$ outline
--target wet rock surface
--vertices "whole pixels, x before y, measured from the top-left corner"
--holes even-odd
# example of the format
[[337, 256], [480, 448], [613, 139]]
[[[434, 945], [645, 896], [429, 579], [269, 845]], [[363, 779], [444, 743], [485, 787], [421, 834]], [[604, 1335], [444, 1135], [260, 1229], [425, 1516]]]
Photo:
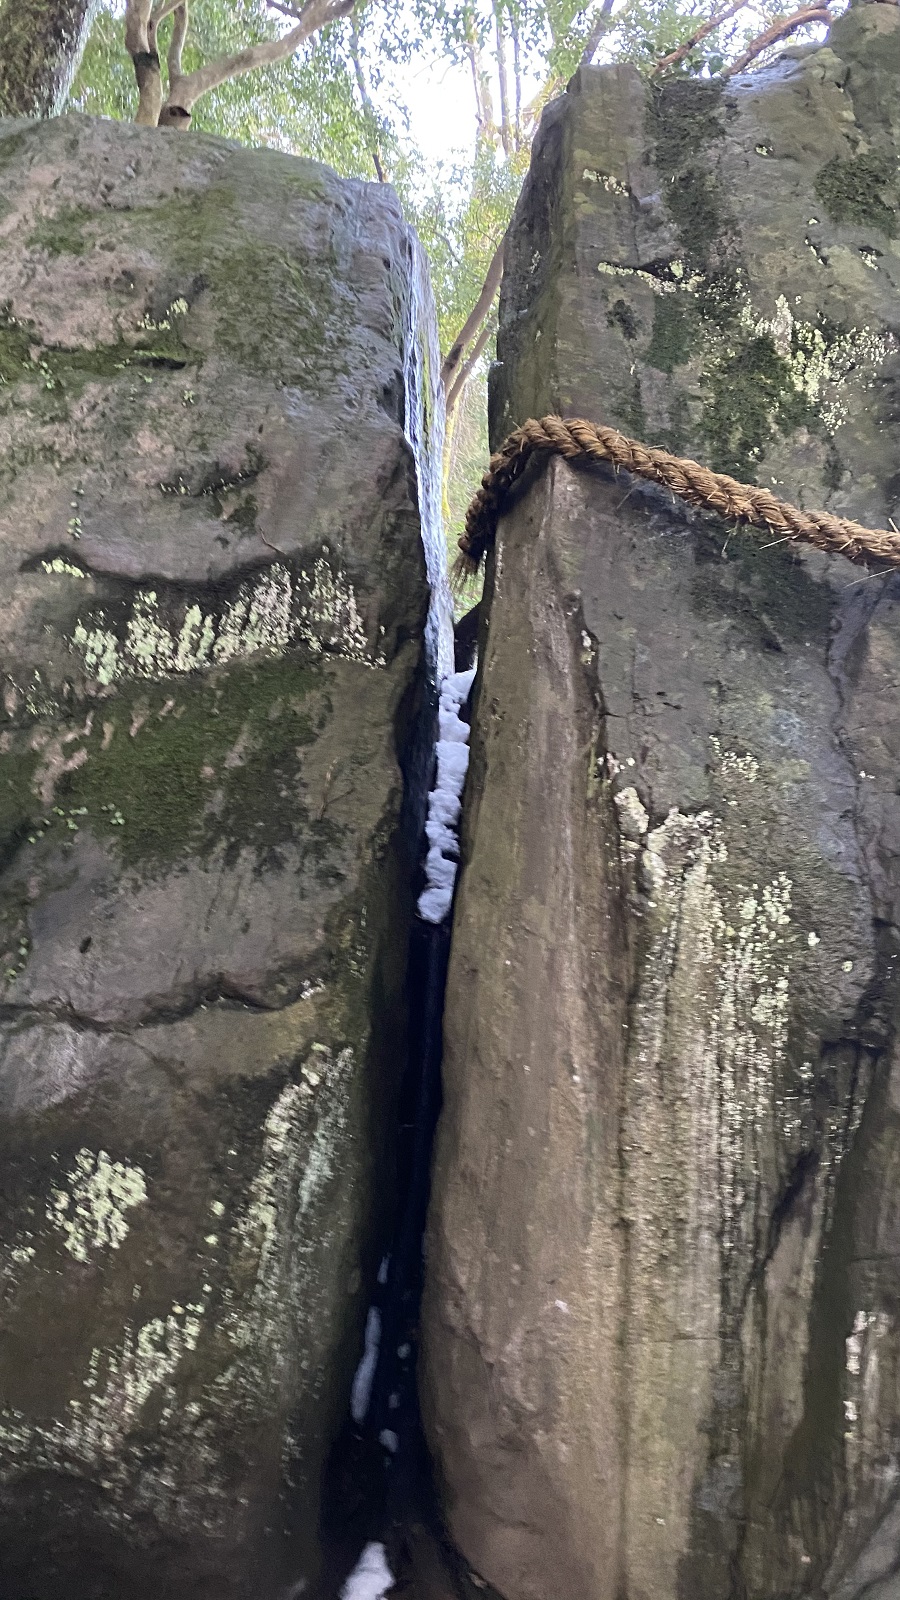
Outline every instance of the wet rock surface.
[[[654, 489], [556, 463], [528, 486], [502, 522], [489, 574], [445, 1021], [445, 1091], [428, 1240], [422, 1396], [450, 1529], [468, 1562], [506, 1600], [622, 1600], [890, 1596], [900, 1564], [897, 1000], [899, 583], [681, 511]], [[847, 164], [896, 158], [891, 64], [900, 46], [900, 17], [877, 5], [854, 10], [833, 29], [829, 46], [728, 86], [676, 85], [657, 99], [629, 71], [593, 69], [548, 114], [514, 227], [493, 397], [495, 444], [513, 423], [551, 409], [592, 417], [777, 487], [785, 497], [883, 523], [896, 504], [896, 198], [883, 177], [863, 218], [835, 196]], [[710, 137], [679, 144], [670, 120], [663, 162], [658, 127], [682, 95], [684, 122], [710, 107]], [[662, 356], [665, 319], [690, 335]], [[849, 364], [829, 364], [847, 340], [863, 341]], [[823, 353], [814, 393], [808, 352]]]
[[317, 1591], [319, 1488], [326, 1455], [344, 1416], [389, 1185], [390, 1117], [405, 1053], [404, 967], [414, 877], [402, 811], [402, 775], [422, 681], [426, 589], [414, 463], [404, 436], [404, 363], [409, 361], [412, 244], [392, 195], [289, 157], [70, 116], [44, 125], [0, 123], [0, 668], [0, 1091], [3, 1182], [2, 1425], [0, 1432], [0, 1588], [9, 1600], [271, 1597]]

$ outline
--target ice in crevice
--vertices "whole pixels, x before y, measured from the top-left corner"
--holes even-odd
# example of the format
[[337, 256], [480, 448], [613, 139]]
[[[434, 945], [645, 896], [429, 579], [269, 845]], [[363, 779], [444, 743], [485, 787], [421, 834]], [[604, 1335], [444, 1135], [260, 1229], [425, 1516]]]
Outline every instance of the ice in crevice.
[[381, 1316], [377, 1307], [371, 1306], [368, 1312], [364, 1340], [364, 1353], [355, 1373], [351, 1390], [351, 1414], [354, 1422], [360, 1426], [365, 1422], [369, 1409], [373, 1384], [378, 1360], [381, 1332]]
[[419, 897], [417, 909], [420, 917], [434, 924], [440, 923], [449, 913], [457, 871], [459, 850], [458, 835], [462, 793], [469, 761], [469, 725], [458, 715], [469, 694], [475, 675], [473, 670], [450, 674], [443, 679], [440, 692], [438, 740], [436, 746], [436, 780], [429, 797], [426, 831], [428, 846], [425, 864], [426, 886]]
[[342, 1588], [340, 1600], [382, 1600], [394, 1584], [394, 1577], [387, 1563], [384, 1544], [372, 1542], [366, 1545], [355, 1568]]

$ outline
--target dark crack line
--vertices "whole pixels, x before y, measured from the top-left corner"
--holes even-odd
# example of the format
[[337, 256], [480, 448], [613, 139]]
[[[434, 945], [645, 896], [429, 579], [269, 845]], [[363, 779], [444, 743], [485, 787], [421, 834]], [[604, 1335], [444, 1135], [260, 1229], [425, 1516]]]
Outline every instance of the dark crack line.
[[213, 988], [196, 992], [182, 1003], [159, 1004], [133, 1020], [108, 1020], [95, 1017], [63, 1001], [50, 1001], [17, 1005], [6, 1002], [0, 1004], [0, 1023], [25, 1022], [33, 1028], [49, 1023], [66, 1025], [76, 1032], [130, 1036], [149, 1028], [177, 1024], [188, 1020], [201, 1011], [219, 1007], [224, 1013], [238, 1009], [259, 1014], [275, 1015], [288, 1009], [310, 995], [304, 996], [302, 987], [293, 990], [285, 999], [270, 1003], [245, 993], [236, 986], [220, 984]]

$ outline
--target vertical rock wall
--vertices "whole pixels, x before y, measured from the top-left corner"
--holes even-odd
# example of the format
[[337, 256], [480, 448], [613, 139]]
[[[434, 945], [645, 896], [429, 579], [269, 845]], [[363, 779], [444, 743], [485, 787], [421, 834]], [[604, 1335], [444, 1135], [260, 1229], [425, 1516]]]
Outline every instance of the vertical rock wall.
[[[423, 1402], [451, 1530], [473, 1568], [508, 1600], [782, 1600], [789, 1595], [888, 1600], [900, 1569], [899, 1084], [895, 1039], [898, 995], [900, 582], [732, 529], [623, 478], [556, 465], [532, 482], [503, 520], [490, 570], [445, 1027], [445, 1090], [428, 1245]], [[726, 86], [678, 82], [653, 92], [629, 69], [591, 69], [547, 112], [512, 235], [493, 398], [495, 443], [516, 422], [550, 409], [588, 416], [770, 485], [803, 505], [827, 505], [881, 525], [898, 511], [898, 128], [894, 88], [900, 59], [900, 14], [872, 5], [841, 18], [828, 45]]]
[[402, 822], [402, 776], [424, 680], [425, 577], [413, 456], [403, 434], [413, 251], [394, 196], [288, 157], [72, 117], [44, 125], [0, 124], [0, 680], [0, 1127], [3, 1205], [0, 1467], [0, 1588], [6, 1600], [268, 1599], [315, 1592], [322, 1465], [345, 1413], [388, 1178], [392, 1105], [405, 1050], [405, 955], [413, 882]]

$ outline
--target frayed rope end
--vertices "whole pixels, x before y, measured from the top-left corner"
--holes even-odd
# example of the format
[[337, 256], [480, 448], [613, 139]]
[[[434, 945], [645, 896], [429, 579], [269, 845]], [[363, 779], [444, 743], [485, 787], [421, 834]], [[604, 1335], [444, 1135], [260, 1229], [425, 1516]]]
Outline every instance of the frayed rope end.
[[482, 563], [484, 551], [477, 558], [461, 547], [451, 567], [450, 574], [450, 586], [453, 594], [459, 594], [478, 573]]

